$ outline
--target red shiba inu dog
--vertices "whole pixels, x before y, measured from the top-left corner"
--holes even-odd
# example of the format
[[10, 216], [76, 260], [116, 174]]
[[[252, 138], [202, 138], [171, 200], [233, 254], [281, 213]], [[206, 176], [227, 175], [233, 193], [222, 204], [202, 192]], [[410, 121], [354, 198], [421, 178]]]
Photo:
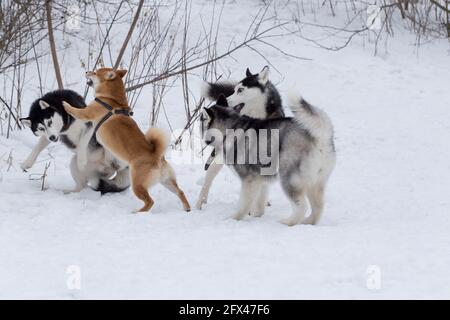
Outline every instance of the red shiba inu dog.
[[145, 134], [141, 131], [136, 123], [130, 116], [131, 110], [128, 105], [124, 83], [122, 79], [126, 75], [127, 70], [114, 70], [110, 68], [102, 68], [95, 71], [87, 72], [88, 85], [93, 86], [96, 98], [85, 109], [74, 108], [68, 102], [63, 103], [65, 110], [75, 118], [85, 121], [91, 121], [93, 125], [92, 133], [95, 134], [99, 143], [110, 151], [119, 159], [129, 165], [130, 169], [131, 183], [133, 191], [138, 198], [144, 202], [144, 206], [135, 212], [144, 212], [150, 210], [154, 203], [148, 192], [148, 188], [159, 182], [179, 197], [183, 205], [184, 210], [190, 211], [190, 206], [183, 191], [178, 186], [174, 170], [164, 158], [168, 143], [168, 137], [161, 129], [151, 128]]

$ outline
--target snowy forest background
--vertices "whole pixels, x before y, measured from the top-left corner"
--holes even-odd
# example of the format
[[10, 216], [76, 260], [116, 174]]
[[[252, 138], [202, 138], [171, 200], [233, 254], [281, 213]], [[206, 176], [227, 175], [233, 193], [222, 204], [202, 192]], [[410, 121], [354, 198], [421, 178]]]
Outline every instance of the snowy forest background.
[[[450, 1], [446, 0], [272, 0], [210, 0], [165, 1], [159, 0], [72, 1], [0, 0], [0, 298], [374, 298], [449, 298], [450, 277], [449, 230], [450, 151], [448, 147], [450, 106]], [[136, 216], [128, 213], [137, 203], [130, 191], [102, 197], [91, 189], [66, 196], [61, 190], [73, 185], [68, 168], [71, 153], [62, 145], [52, 144], [26, 174], [19, 167], [37, 140], [17, 119], [27, 115], [31, 103], [48, 91], [63, 87], [72, 89], [92, 100], [92, 92], [85, 84], [84, 72], [103, 66], [119, 66], [128, 70], [126, 81], [129, 103], [142, 130], [155, 124], [173, 133], [168, 158], [175, 159], [199, 139], [195, 132], [200, 109], [209, 104], [200, 97], [201, 81], [240, 80], [248, 66], [255, 74], [267, 64], [271, 69], [271, 80], [284, 96], [292, 88], [328, 112], [335, 126], [338, 163], [330, 182], [324, 219], [318, 226], [286, 227], [276, 222], [289, 213], [289, 205], [278, 186], [273, 186], [270, 197], [272, 205], [264, 217], [238, 222], [228, 219], [239, 195], [237, 180], [229, 170], [223, 170], [213, 186], [207, 208], [185, 215], [165, 189], [155, 188], [155, 207], [151, 214]], [[176, 162], [178, 180], [194, 205], [204, 173], [201, 163]], [[81, 290], [68, 288], [66, 281], [72, 265], [82, 270]]]

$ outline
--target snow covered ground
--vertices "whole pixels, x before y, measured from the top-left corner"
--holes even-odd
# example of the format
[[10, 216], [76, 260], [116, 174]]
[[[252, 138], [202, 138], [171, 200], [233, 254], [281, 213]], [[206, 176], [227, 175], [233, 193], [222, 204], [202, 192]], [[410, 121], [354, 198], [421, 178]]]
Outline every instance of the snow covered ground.
[[[0, 298], [194, 298], [254, 299], [345, 298], [370, 299], [397, 298], [450, 298], [450, 150], [448, 142], [450, 135], [450, 92], [447, 87], [450, 71], [449, 43], [445, 41], [428, 43], [415, 52], [412, 36], [400, 33], [390, 41], [388, 49], [374, 57], [372, 48], [357, 41], [338, 52], [323, 50], [297, 38], [277, 39], [277, 45], [284, 50], [313, 60], [299, 61], [266, 47], [263, 52], [281, 74], [272, 69], [272, 78], [284, 96], [293, 86], [310, 101], [326, 110], [334, 122], [336, 135], [337, 165], [328, 186], [324, 216], [319, 226], [285, 227], [277, 221], [290, 214], [290, 205], [277, 184], [270, 190], [271, 205], [263, 218], [248, 218], [239, 222], [229, 219], [238, 201], [239, 181], [228, 169], [222, 171], [212, 187], [209, 202], [204, 210], [185, 213], [177, 199], [159, 186], [151, 191], [156, 203], [150, 214], [130, 214], [140, 204], [130, 191], [102, 197], [94, 191], [85, 190], [78, 194], [65, 195], [61, 190], [71, 187], [73, 182], [68, 167], [71, 154], [61, 145], [53, 145], [41, 154], [37, 164], [27, 174], [20, 171], [19, 164], [28, 154], [37, 139], [28, 131], [15, 131], [10, 140], [0, 136]], [[193, 206], [199, 191], [203, 170], [203, 165], [176, 163], [178, 182]], [[241, 79], [247, 66], [256, 72], [267, 63], [252, 51], [243, 50], [222, 63], [230, 69], [235, 79]], [[254, 7], [230, 2], [224, 12], [227, 22], [223, 30], [231, 35], [241, 32], [238, 22], [248, 20]], [[71, 290], [67, 285], [69, 266], [77, 266], [81, 272], [81, 290]], [[51, 161], [45, 193], [40, 190], [40, 181], [30, 180], [30, 174], [42, 173], [47, 161]], [[145, 98], [137, 103], [136, 118], [142, 129], [147, 128]], [[181, 106], [181, 95], [171, 94], [165, 104], [173, 107], [173, 119]], [[73, 88], [82, 87], [81, 71], [80, 78]], [[10, 154], [12, 158], [11, 167], [7, 161]], [[31, 102], [36, 95], [25, 97]], [[197, 9], [204, 3], [198, 0]]]

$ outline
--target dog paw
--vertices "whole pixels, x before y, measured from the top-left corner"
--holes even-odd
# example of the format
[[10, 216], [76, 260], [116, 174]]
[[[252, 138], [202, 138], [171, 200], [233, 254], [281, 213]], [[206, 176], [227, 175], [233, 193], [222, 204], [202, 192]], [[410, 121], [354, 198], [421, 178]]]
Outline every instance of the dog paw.
[[310, 216], [308, 217], [302, 221], [302, 224], [310, 225], [314, 225], [315, 224], [314, 220], [312, 216]]
[[207, 200], [204, 198], [200, 197], [196, 203], [195, 208], [198, 210], [202, 210], [202, 206], [205, 204], [207, 204]]
[[68, 195], [74, 193], [78, 193], [82, 190], [80, 189], [66, 189], [62, 190], [63, 192], [63, 194]]
[[249, 215], [253, 217], [257, 217], [258, 218], [263, 216], [264, 214], [264, 212], [260, 211], [262, 212], [250, 212]]
[[68, 112], [68, 111], [71, 107], [71, 105], [65, 101], [63, 101], [62, 104], [65, 110]]
[[20, 168], [24, 171], [28, 170], [29, 169], [33, 166], [34, 162], [33, 161], [25, 160], [24, 162], [20, 163]]
[[243, 219], [245, 215], [246, 214], [243, 214], [240, 212], [237, 213], [232, 216], [232, 217], [234, 220], [239, 221]]
[[131, 212], [133, 214], [144, 214], [149, 213], [149, 210], [145, 210], [144, 208], [139, 208], [141, 209], [136, 209]]
[[280, 220], [280, 223], [284, 224], [291, 227], [292, 226], [294, 226], [298, 224], [298, 220], [296, 219], [294, 219], [290, 217], [288, 218], [287, 218]]
[[77, 164], [78, 168], [80, 171], [84, 171], [87, 165], [87, 161], [88, 162], [86, 157], [78, 156], [77, 159]]

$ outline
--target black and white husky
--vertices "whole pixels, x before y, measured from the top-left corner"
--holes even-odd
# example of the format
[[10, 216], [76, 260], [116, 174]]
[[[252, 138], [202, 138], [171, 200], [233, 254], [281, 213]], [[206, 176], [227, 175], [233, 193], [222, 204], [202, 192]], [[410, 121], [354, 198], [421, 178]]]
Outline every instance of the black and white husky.
[[[222, 95], [215, 105], [204, 110], [201, 115], [201, 126], [205, 142], [220, 150], [227, 164], [236, 172], [242, 183], [238, 210], [234, 215], [235, 219], [240, 220], [250, 212], [255, 216], [262, 216], [266, 207], [268, 188], [269, 183], [279, 176], [282, 188], [292, 204], [293, 211], [291, 216], [281, 222], [291, 226], [299, 223], [310, 224], [316, 224], [320, 220], [324, 205], [324, 191], [326, 183], [335, 165], [335, 153], [332, 124], [325, 112], [311, 105], [300, 97], [292, 98], [289, 104], [294, 115], [294, 118], [287, 117], [268, 119], [257, 119], [241, 115], [232, 108], [228, 108], [228, 100]], [[305, 219], [308, 206], [307, 198], [311, 207], [311, 215]]]
[[[284, 113], [282, 105], [282, 100], [278, 91], [274, 85], [269, 80], [269, 69], [267, 65], [257, 74], [252, 74], [247, 67], [245, 78], [239, 82], [229, 82], [207, 83], [203, 89], [202, 96], [207, 99], [216, 101], [221, 94], [227, 97], [228, 105], [241, 114], [250, 117], [258, 119], [266, 119], [284, 117]], [[213, 181], [224, 165], [218, 161], [220, 154], [214, 157], [210, 157], [207, 162], [206, 169], [207, 167], [206, 177], [196, 204], [196, 209], [201, 209], [203, 204], [207, 203], [208, 194]]]
[[68, 90], [57, 90], [48, 93], [33, 102], [30, 108], [29, 117], [21, 119], [22, 124], [30, 128], [35, 135], [40, 139], [26, 160], [21, 163], [21, 169], [26, 170], [32, 167], [42, 150], [52, 142], [60, 141], [75, 153], [71, 161], [70, 167], [72, 176], [77, 184], [73, 192], [79, 192], [89, 184], [91, 188], [102, 193], [123, 191], [130, 186], [128, 167], [115, 158], [111, 153], [102, 147], [91, 133], [91, 124], [75, 119], [64, 110], [62, 101], [66, 101], [75, 107], [82, 108], [86, 107], [84, 99], [74, 91]]

